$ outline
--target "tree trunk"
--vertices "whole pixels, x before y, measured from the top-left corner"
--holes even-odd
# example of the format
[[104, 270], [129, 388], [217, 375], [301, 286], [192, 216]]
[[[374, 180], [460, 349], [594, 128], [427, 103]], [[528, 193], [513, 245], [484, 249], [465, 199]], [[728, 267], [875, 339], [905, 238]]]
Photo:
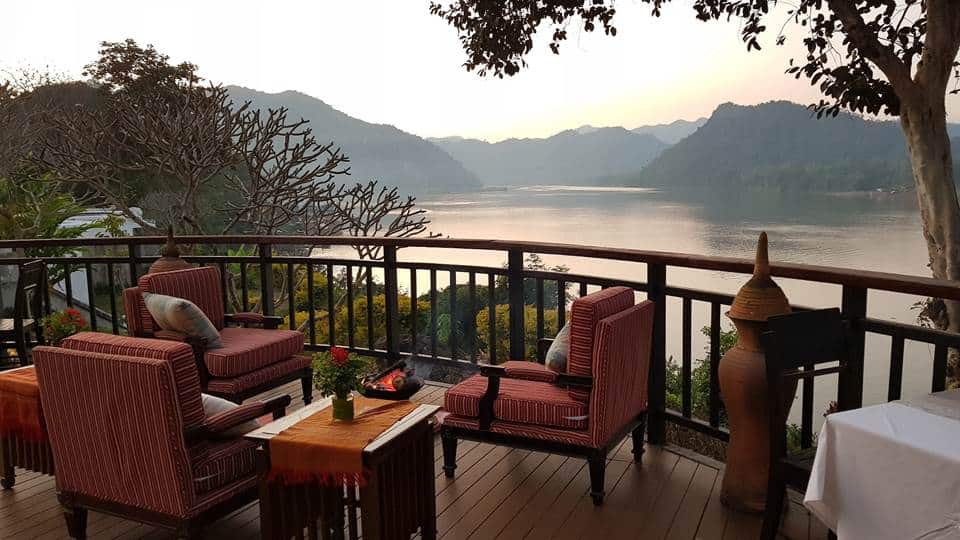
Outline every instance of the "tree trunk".
[[[905, 135], [915, 183], [924, 236], [928, 248], [929, 264], [933, 277], [948, 280], [960, 280], [960, 210], [953, 174], [953, 163], [949, 136], [947, 131], [944, 95], [940, 94], [939, 98], [925, 98], [903, 103], [900, 113], [901, 123]], [[960, 332], [960, 302], [934, 300], [926, 311], [936, 328], [952, 332]], [[960, 381], [956, 352], [952, 350], [951, 363], [948, 375], [948, 386], [957, 386]]]

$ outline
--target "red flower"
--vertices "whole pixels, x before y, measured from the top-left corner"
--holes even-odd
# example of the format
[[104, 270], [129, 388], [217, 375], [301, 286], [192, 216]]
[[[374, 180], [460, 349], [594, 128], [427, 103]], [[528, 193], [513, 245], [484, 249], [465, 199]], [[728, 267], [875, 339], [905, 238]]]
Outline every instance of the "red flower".
[[335, 365], [339, 367], [343, 367], [348, 363], [349, 359], [349, 352], [345, 349], [338, 347], [331, 347], [330, 350], [331, 358], [331, 362]]

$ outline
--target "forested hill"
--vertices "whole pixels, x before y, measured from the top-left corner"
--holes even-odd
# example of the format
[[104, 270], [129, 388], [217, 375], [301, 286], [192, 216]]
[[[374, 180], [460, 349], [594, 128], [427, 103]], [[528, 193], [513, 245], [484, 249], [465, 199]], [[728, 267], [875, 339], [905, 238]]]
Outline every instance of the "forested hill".
[[348, 116], [320, 100], [294, 90], [273, 94], [231, 85], [229, 92], [235, 104], [250, 100], [255, 107], [264, 108], [288, 107], [290, 119], [306, 118], [319, 143], [335, 142], [350, 159], [351, 175], [354, 181], [380, 180], [383, 185], [398, 186], [406, 193], [419, 194], [457, 192], [479, 189], [481, 185], [476, 176], [431, 142], [388, 125], [373, 124]]
[[430, 139], [478, 176], [485, 185], [579, 184], [590, 183], [600, 177], [619, 176], [636, 173], [669, 145], [651, 134], [635, 133], [621, 127], [587, 128], [567, 130], [547, 138], [509, 139], [495, 143], [459, 137]]
[[839, 191], [885, 188], [912, 184], [903, 134], [897, 122], [870, 121], [848, 114], [826, 119], [817, 119], [808, 108], [798, 104], [780, 101], [753, 106], [726, 104], [719, 106], [707, 122], [695, 132], [663, 152], [632, 179], [624, 179], [625, 184], [646, 186], [745, 187]]

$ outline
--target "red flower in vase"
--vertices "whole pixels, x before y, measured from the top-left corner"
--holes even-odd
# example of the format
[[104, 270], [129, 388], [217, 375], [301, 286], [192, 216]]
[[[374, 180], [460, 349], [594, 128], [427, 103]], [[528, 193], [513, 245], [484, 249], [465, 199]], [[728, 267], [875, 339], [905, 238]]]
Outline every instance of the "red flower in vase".
[[331, 347], [330, 350], [331, 358], [331, 362], [335, 365], [339, 367], [343, 367], [348, 363], [349, 359], [349, 352], [345, 349], [337, 347]]

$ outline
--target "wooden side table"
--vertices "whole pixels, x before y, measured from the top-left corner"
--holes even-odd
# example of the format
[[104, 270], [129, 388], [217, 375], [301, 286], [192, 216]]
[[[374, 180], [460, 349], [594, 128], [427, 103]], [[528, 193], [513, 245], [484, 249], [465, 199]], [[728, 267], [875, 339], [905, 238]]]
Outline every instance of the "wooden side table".
[[[15, 471], [16, 467], [49, 475], [54, 475], [54, 467], [51, 447], [46, 439], [36, 441], [24, 439], [15, 435], [0, 436], [0, 486], [4, 489], [12, 489], [16, 483]], [[3, 373], [10, 373], [23, 370], [35, 370], [34, 366], [27, 366], [6, 371]]]
[[285, 429], [329, 406], [331, 402], [329, 398], [303, 408], [247, 434], [247, 438], [259, 444], [258, 457], [261, 534], [263, 539], [318, 538], [380, 540], [407, 540], [418, 532], [424, 540], [436, 539], [436, 512], [434, 462], [434, 447], [432, 418], [440, 407], [432, 405], [421, 405], [398, 421], [365, 447], [363, 454], [364, 467], [370, 471], [367, 484], [361, 488], [320, 486], [316, 483], [289, 485], [267, 479], [270, 471], [270, 440]]

